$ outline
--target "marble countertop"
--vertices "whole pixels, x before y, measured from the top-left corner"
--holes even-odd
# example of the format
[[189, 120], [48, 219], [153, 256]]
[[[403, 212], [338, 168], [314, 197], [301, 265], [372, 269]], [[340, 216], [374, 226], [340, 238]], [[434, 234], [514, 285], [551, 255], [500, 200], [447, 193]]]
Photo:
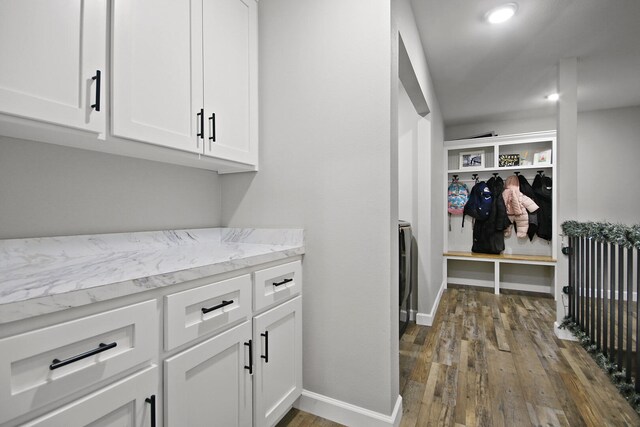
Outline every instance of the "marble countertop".
[[302, 229], [209, 228], [199, 229], [22, 239], [0, 240], [0, 324], [131, 294], [239, 269], [304, 253], [304, 233]]

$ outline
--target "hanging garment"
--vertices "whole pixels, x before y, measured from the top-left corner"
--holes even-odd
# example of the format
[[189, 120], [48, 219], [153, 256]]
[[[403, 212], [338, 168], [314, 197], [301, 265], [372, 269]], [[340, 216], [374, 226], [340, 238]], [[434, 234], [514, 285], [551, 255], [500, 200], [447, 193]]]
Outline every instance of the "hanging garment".
[[535, 178], [532, 186], [536, 195], [537, 204], [541, 207], [538, 212], [538, 227], [537, 234], [540, 238], [551, 241], [552, 235], [552, 180], [550, 177], [538, 174]]
[[476, 220], [486, 220], [489, 216], [491, 212], [492, 202], [492, 194], [486, 183], [484, 181], [480, 181], [473, 186], [466, 204], [464, 205], [462, 227], [464, 227], [465, 216], [470, 216]]
[[[518, 175], [519, 184], [520, 192], [526, 196], [530, 198], [539, 206], [539, 204], [534, 190], [527, 180], [523, 175]], [[538, 212], [535, 213], [529, 213], [528, 218], [529, 222], [527, 234], [531, 242], [538, 231]]]
[[[528, 212], [534, 212], [539, 209], [538, 205], [530, 198], [520, 192], [519, 180], [517, 176], [513, 175], [506, 179], [505, 189], [502, 193], [507, 213], [509, 220], [515, 225], [517, 236], [522, 238], [527, 237], [528, 225], [529, 223]], [[511, 236], [511, 226], [504, 230], [505, 237]]]
[[492, 177], [487, 182], [487, 186], [492, 193], [492, 205], [489, 217], [485, 220], [476, 220], [474, 224], [472, 252], [478, 253], [499, 254], [505, 249], [503, 229], [510, 224], [506, 214], [506, 209], [503, 198], [501, 197], [504, 186], [503, 180], [499, 177]]

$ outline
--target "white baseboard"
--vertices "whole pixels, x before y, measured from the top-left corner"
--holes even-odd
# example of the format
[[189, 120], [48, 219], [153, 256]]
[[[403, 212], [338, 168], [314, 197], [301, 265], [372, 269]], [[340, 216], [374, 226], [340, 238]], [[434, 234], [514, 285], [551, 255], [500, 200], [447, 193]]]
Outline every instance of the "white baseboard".
[[441, 285], [433, 305], [429, 314], [421, 313], [416, 313], [415, 319], [418, 325], [428, 326], [432, 326], [437, 309], [443, 292], [446, 288], [446, 281], [442, 281]]
[[303, 390], [302, 394], [294, 406], [301, 410], [315, 415], [347, 426], [360, 427], [398, 427], [400, 423], [402, 415], [402, 397], [398, 395], [393, 411], [391, 415], [387, 415], [373, 411], [306, 390]]
[[560, 339], [570, 341], [578, 341], [578, 340], [571, 332], [566, 329], [561, 329], [559, 328], [559, 324], [558, 322], [554, 322], [554, 331], [556, 336]]

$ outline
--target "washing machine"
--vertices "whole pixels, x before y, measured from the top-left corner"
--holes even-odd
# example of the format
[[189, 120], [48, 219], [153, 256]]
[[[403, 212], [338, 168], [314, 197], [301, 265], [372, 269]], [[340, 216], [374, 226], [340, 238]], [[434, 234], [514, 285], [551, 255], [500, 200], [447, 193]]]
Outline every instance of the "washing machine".
[[411, 298], [412, 286], [411, 279], [412, 275], [411, 266], [411, 256], [412, 234], [411, 224], [409, 222], [400, 220], [399, 223], [399, 298], [400, 316], [399, 335], [401, 338], [408, 325], [410, 318]]

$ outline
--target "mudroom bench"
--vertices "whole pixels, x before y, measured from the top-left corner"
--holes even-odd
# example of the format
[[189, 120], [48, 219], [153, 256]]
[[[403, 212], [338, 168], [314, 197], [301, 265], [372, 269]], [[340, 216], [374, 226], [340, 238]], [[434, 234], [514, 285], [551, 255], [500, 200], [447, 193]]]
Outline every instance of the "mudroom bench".
[[[556, 260], [550, 256], [515, 254], [486, 254], [458, 251], [443, 252], [443, 271], [446, 276], [446, 283], [473, 286], [488, 287], [493, 286], [495, 294], [499, 294], [501, 289], [519, 290], [532, 292], [553, 293], [553, 283]], [[542, 280], [526, 283], [521, 281], [525, 278], [535, 277]], [[519, 274], [523, 270], [541, 270], [532, 274]], [[449, 268], [452, 263], [457, 263], [455, 270]], [[512, 268], [517, 263], [517, 269]], [[473, 265], [467, 261], [474, 261]], [[494, 268], [490, 269], [492, 263]], [[450, 274], [455, 271], [455, 275]]]

